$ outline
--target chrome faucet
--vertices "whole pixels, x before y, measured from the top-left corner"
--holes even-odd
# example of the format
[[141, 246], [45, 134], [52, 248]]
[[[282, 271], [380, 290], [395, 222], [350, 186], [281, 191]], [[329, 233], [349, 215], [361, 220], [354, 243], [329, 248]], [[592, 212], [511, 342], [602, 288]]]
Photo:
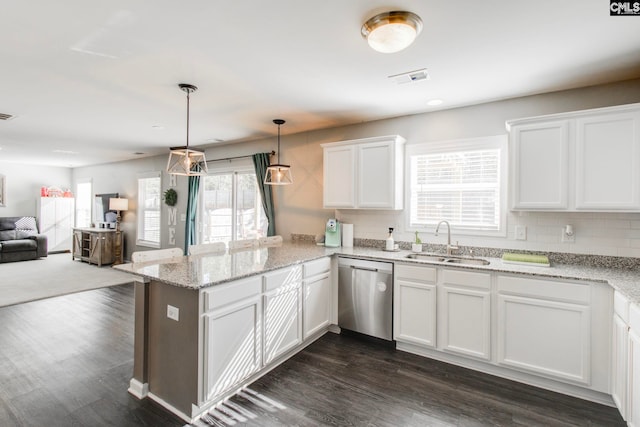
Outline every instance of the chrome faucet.
[[437, 224], [435, 232], [435, 236], [438, 236], [438, 233], [440, 225], [444, 223], [447, 227], [448, 232], [447, 237], [447, 255], [452, 255], [453, 251], [457, 251], [459, 247], [455, 246], [451, 246], [451, 230], [449, 222], [445, 220], [442, 220]]

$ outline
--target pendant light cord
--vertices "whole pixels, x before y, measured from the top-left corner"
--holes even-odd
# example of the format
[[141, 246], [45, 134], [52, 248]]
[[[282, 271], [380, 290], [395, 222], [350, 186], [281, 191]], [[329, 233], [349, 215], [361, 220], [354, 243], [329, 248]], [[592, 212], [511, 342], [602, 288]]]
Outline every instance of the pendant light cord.
[[189, 128], [190, 108], [190, 95], [191, 91], [187, 90], [187, 120], [186, 139], [186, 148], [188, 151], [189, 147]]
[[278, 142], [277, 163], [280, 164], [279, 158], [280, 150], [280, 124], [278, 124]]

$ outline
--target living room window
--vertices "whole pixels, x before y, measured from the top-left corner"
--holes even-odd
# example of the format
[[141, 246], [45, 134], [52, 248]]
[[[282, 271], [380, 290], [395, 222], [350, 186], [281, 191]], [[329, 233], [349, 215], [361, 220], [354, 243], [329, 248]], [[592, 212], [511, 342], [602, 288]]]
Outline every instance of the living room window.
[[158, 248], [160, 247], [160, 224], [161, 190], [161, 172], [153, 172], [146, 174], [140, 175], [138, 179], [138, 212], [137, 245]]
[[407, 199], [409, 203], [408, 226], [410, 230], [432, 229], [440, 220], [448, 220], [453, 229], [464, 234], [481, 235], [506, 235], [506, 172], [507, 142], [505, 136], [496, 136], [438, 143], [407, 145]]
[[232, 170], [218, 168], [214, 173], [202, 178], [200, 183], [198, 220], [200, 231], [200, 243], [223, 242], [227, 243], [232, 240], [252, 239], [266, 236], [267, 228], [267, 221], [262, 206], [261, 198], [252, 164], [246, 163], [239, 165], [235, 165]]

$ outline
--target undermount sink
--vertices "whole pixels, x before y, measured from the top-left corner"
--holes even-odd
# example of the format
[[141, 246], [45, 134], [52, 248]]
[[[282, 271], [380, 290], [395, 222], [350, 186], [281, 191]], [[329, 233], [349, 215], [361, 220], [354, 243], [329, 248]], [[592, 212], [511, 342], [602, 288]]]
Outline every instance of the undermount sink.
[[480, 258], [451, 257], [428, 254], [413, 253], [406, 256], [406, 258], [415, 259], [424, 261], [437, 262], [441, 262], [454, 264], [467, 265], [489, 265], [490, 263], [488, 260]]

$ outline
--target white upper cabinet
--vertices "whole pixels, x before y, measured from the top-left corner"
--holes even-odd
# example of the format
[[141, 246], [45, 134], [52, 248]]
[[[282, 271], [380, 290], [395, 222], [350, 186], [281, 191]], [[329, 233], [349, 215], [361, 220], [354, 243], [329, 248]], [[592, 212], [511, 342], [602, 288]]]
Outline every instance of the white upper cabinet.
[[324, 208], [373, 209], [398, 210], [403, 209], [403, 154], [404, 138], [396, 135], [338, 142], [326, 144], [322, 144], [324, 152], [324, 179], [323, 204]]
[[640, 103], [620, 106], [515, 120], [506, 123], [510, 133], [511, 155], [511, 206], [513, 210], [614, 211], [640, 211]]

